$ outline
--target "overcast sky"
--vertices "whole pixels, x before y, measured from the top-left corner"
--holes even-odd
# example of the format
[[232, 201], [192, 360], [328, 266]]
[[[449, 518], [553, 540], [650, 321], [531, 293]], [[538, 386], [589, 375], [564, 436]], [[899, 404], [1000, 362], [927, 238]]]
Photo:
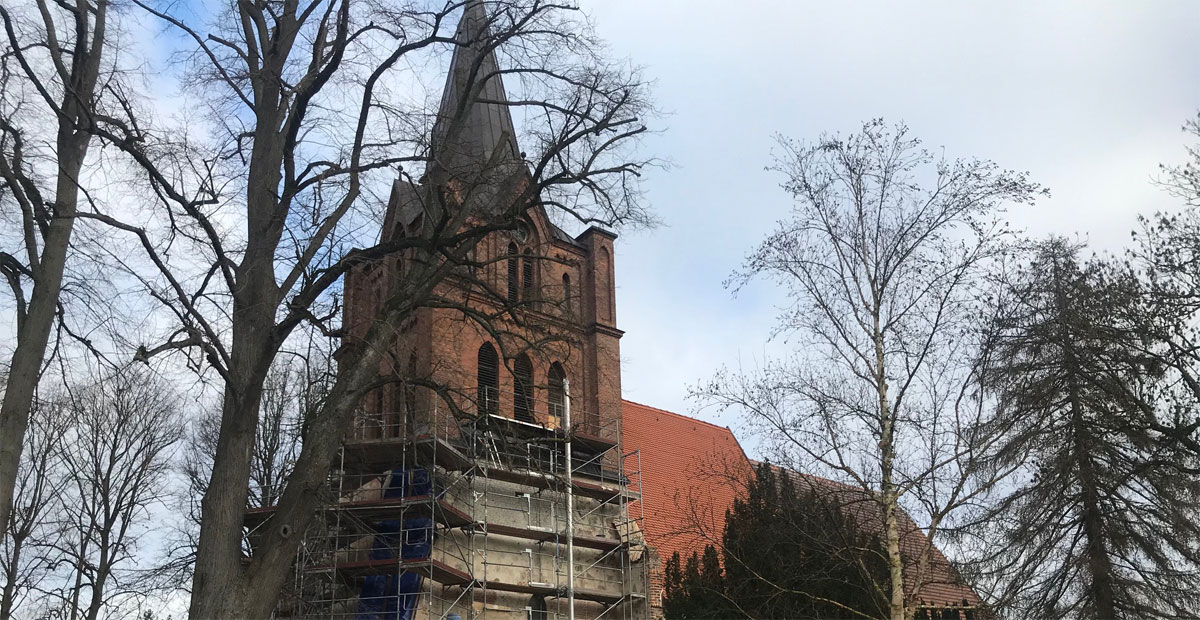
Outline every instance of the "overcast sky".
[[[626, 334], [622, 341], [624, 394], [628, 399], [683, 413], [694, 413], [685, 390], [723, 364], [751, 365], [762, 357], [779, 298], [764, 284], [733, 298], [721, 283], [790, 206], [778, 176], [763, 170], [770, 162], [775, 133], [810, 140], [824, 131], [850, 132], [872, 117], [904, 122], [930, 147], [944, 147], [947, 155], [988, 158], [1007, 168], [1026, 170], [1053, 193], [1050, 198], [1011, 213], [1013, 222], [1034, 234], [1079, 234], [1098, 249], [1121, 250], [1139, 214], [1172, 207], [1172, 200], [1150, 184], [1159, 163], [1181, 161], [1185, 139], [1179, 127], [1200, 108], [1200, 2], [900, 2], [725, 2], [690, 0], [584, 0], [585, 7], [616, 53], [633, 59], [656, 83], [656, 101], [669, 114], [658, 122], [664, 130], [647, 144], [651, 153], [673, 161], [672, 170], [652, 173], [646, 183], [650, 201], [665, 224], [656, 230], [623, 234], [617, 245], [618, 322]], [[739, 428], [735, 420], [698, 411], [698, 417]]]

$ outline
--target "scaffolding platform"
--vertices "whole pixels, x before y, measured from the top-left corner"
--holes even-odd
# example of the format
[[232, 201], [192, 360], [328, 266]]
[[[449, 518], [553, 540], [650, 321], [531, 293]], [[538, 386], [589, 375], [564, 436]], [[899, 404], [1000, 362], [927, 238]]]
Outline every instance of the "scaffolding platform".
[[[500, 524], [481, 524], [488, 534], [494, 534], [529, 540], [541, 543], [565, 540], [565, 533], [556, 531], [531, 528], [525, 528]], [[576, 534], [574, 538], [574, 544], [581, 547], [605, 551], [611, 551], [626, 545], [625, 541], [608, 537]]]
[[[382, 610], [408, 610], [405, 619], [459, 617], [470, 620], [526, 614], [540, 598], [545, 620], [567, 618], [572, 598], [582, 604], [583, 617], [633, 620], [646, 616], [647, 555], [640, 525], [640, 496], [640, 454], [621, 452], [618, 416], [609, 415], [612, 427], [579, 425], [566, 429], [493, 415], [440, 415], [435, 404], [431, 411], [408, 418], [391, 411], [356, 413], [355, 427], [344, 441], [324, 494], [329, 498], [304, 535], [290, 592], [278, 605], [275, 617], [367, 620]], [[266, 507], [246, 511], [247, 540], [253, 545], [255, 529], [268, 524], [276, 508]]]
[[[429, 517], [438, 523], [451, 527], [463, 527], [472, 524], [471, 517], [463, 510], [453, 505], [445, 499], [436, 499], [431, 496], [417, 496], [401, 498], [388, 498], [373, 500], [365, 500], [340, 503], [338, 508], [362, 520], [377, 520], [386, 519], [402, 511], [409, 517]], [[266, 521], [275, 513], [275, 506], [247, 510], [244, 523], [247, 527], [254, 528]]]
[[380, 559], [378, 560], [366, 560], [324, 565], [315, 565], [308, 568], [312, 573], [336, 572], [348, 577], [357, 577], [406, 573], [417, 574], [443, 585], [465, 585], [473, 581], [470, 575], [461, 570], [453, 568], [438, 560], [424, 559], [398, 560], [392, 559]]

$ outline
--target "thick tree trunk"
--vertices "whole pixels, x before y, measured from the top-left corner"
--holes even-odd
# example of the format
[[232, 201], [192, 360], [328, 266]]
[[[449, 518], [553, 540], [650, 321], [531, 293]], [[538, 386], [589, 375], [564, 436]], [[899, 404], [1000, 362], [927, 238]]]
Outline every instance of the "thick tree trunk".
[[[33, 275], [33, 288], [26, 314], [18, 327], [17, 346], [11, 358], [8, 381], [0, 408], [0, 532], [6, 532], [11, 514], [16, 477], [35, 390], [58, 305], [65, 265], [78, 204], [81, 170], [88, 151], [96, 88], [106, 41], [107, 0], [100, 0], [91, 6], [81, 3], [74, 21], [74, 53], [70, 63], [62, 62], [63, 50], [54, 48], [51, 53], [59, 55], [60, 64], [71, 66], [70, 83], [66, 84], [57, 115], [56, 153], [58, 166], [54, 201], [50, 221], [46, 228], [37, 265], [29, 265]], [[40, 210], [45, 205], [37, 204], [32, 207]]]
[[[201, 545], [221, 543], [216, 553], [208, 546], [198, 550], [190, 612], [191, 618], [268, 618], [272, 612], [287, 578], [304, 532], [312, 517], [332, 462], [358, 399], [357, 390], [376, 375], [381, 354], [390, 344], [387, 334], [394, 334], [396, 330], [380, 326], [368, 339], [377, 345], [361, 349], [361, 357], [352, 354], [326, 400], [326, 405], [308, 420], [301, 452], [273, 517], [262, 531], [262, 539], [248, 563], [243, 564], [241, 549], [241, 525], [247, 501], [250, 466], [248, 457], [215, 470], [205, 496]], [[241, 485], [223, 494], [216, 485], [218, 480]], [[250, 449], [244, 437], [236, 443], [237, 449]], [[252, 442], [254, 436], [252, 427], [248, 435]], [[244, 433], [240, 426], [232, 432]]]
[[274, 324], [271, 315], [252, 308], [235, 313], [231, 366], [223, 398], [220, 433], [208, 486], [202, 500], [202, 518], [193, 578], [190, 614], [191, 618], [209, 618], [243, 616], [244, 605], [255, 595], [248, 589], [245, 575], [250, 566], [243, 564], [242, 525], [248, 500], [252, 453], [262, 389], [271, 360], [261, 359]]
[[0, 411], [0, 532], [6, 531], [11, 514], [16, 479], [36, 386], [56, 314], [78, 199], [78, 177], [88, 145], [87, 137], [70, 136], [59, 140], [59, 169], [54, 214], [44, 238], [27, 313], [17, 333], [17, 345], [11, 357], [8, 381]]
[[[271, 598], [270, 591], [256, 591], [253, 576], [258, 570], [258, 563], [243, 563], [242, 525], [248, 500], [254, 448], [264, 385], [279, 344], [275, 340], [275, 315], [280, 303], [275, 274], [275, 253], [283, 223], [276, 194], [281, 178], [279, 154], [282, 138], [277, 132], [279, 122], [278, 89], [269, 87], [255, 90], [258, 117], [248, 173], [247, 196], [247, 248], [235, 275], [232, 332], [219, 435], [209, 482], [201, 504], [202, 514], [193, 579], [190, 613], [192, 618], [240, 617], [253, 618], [270, 615], [251, 612], [256, 599]], [[280, 71], [269, 62], [258, 78], [269, 83]]]

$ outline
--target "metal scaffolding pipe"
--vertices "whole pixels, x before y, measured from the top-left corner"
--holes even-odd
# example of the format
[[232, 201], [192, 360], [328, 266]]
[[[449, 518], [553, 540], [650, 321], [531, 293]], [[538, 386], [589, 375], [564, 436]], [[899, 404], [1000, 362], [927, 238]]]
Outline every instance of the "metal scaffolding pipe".
[[565, 455], [566, 465], [565, 470], [567, 485], [566, 509], [567, 513], [567, 584], [568, 606], [568, 620], [575, 620], [574, 563], [574, 504], [573, 481], [572, 445], [571, 436], [572, 431], [571, 422], [571, 402], [569, 384], [569, 379], [563, 378], [564, 426], [567, 430], [567, 440], [565, 446]]

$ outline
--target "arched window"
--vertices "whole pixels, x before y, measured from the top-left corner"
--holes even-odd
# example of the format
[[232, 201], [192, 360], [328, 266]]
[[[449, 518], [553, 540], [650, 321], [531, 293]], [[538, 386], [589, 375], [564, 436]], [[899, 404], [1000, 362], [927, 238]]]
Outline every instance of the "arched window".
[[548, 607], [544, 596], [534, 595], [530, 599], [528, 605], [528, 620], [547, 620], [548, 616]]
[[606, 320], [612, 320], [613, 316], [613, 309], [612, 288], [613, 284], [611, 276], [611, 261], [609, 251], [605, 247], [600, 248], [598, 264], [596, 268], [599, 284], [597, 292], [598, 300], [600, 308], [600, 318]]
[[535, 271], [534, 258], [532, 253], [529, 249], [525, 249], [522, 259], [522, 282], [525, 298], [530, 300], [535, 283]]
[[565, 312], [569, 313], [572, 311], [571, 300], [572, 295], [571, 286], [571, 282], [569, 274], [564, 273], [562, 277], [562, 303]]
[[499, 383], [499, 366], [497, 353], [491, 343], [484, 343], [478, 351], [477, 364], [477, 394], [479, 411], [483, 413], [494, 414], [498, 413]]
[[565, 414], [566, 402], [566, 377], [564, 369], [560, 363], [554, 361], [548, 372], [548, 391], [550, 426], [557, 428], [562, 427], [562, 419]]
[[533, 409], [533, 368], [529, 357], [522, 353], [514, 361], [513, 371], [514, 375], [514, 419], [534, 423]]
[[509, 243], [507, 254], [507, 298], [509, 302], [516, 302], [518, 298], [519, 285], [518, 250], [515, 243]]

